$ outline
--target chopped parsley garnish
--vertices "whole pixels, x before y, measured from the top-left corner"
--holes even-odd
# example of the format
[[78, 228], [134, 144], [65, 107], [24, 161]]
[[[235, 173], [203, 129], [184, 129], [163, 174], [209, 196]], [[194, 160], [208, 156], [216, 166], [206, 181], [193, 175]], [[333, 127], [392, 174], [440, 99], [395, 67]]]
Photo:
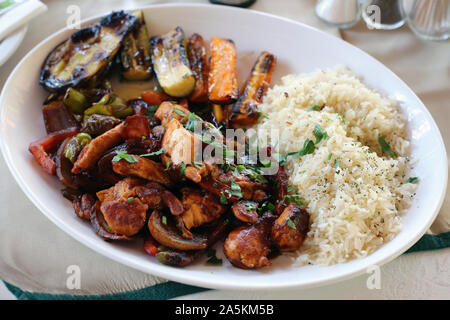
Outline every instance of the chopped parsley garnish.
[[139, 155], [142, 157], [151, 156], [158, 155], [162, 154], [165, 150], [166, 149], [162, 148], [160, 150], [153, 152], [145, 154]]
[[180, 171], [179, 172], [181, 176], [182, 174], [182, 177], [185, 173], [186, 165], [185, 163], [181, 163], [179, 167], [180, 167]]
[[192, 132], [193, 132], [197, 125], [198, 124], [200, 124], [203, 120], [195, 114], [194, 113], [190, 113], [188, 117], [188, 121], [185, 123], [184, 127], [188, 130]]
[[141, 138], [142, 140], [146, 140], [148, 138], [146, 136], [142, 136]]
[[250, 211], [256, 209], [256, 204], [251, 202], [247, 202], [246, 204], [245, 202], [245, 207], [247, 211]]
[[300, 206], [305, 206], [304, 200], [305, 199], [297, 195], [287, 195], [283, 197], [282, 202], [283, 204], [288, 205], [291, 203], [294, 203]]
[[139, 161], [134, 157], [131, 155], [127, 154], [127, 151], [122, 150], [118, 150], [114, 152], [116, 152], [116, 156], [112, 159], [113, 162], [117, 162], [123, 159], [130, 163], [135, 163]]
[[162, 216], [162, 223], [165, 225], [167, 225], [167, 217], [166, 216]]
[[321, 111], [321, 107], [317, 105], [313, 105], [315, 106], [308, 108], [308, 111]]
[[224, 205], [227, 205], [228, 203], [228, 202], [227, 198], [223, 192], [221, 192], [220, 197], [220, 203]]
[[207, 255], [209, 258], [206, 262], [207, 264], [216, 265], [222, 265], [222, 259], [217, 258], [216, 255], [216, 250], [212, 249], [210, 249], [209, 251], [208, 249]]
[[185, 115], [185, 112], [182, 110], [175, 107], [173, 107], [173, 110], [174, 112], [182, 117], [186, 116]]
[[167, 171], [168, 171], [171, 165], [171, 163], [169, 160], [166, 164], [166, 166], [164, 170]]
[[200, 162], [194, 161], [191, 163], [195, 166], [194, 167], [198, 169], [202, 169], [202, 163]]
[[326, 131], [318, 124], [316, 124], [313, 132], [315, 137], [316, 137], [316, 140], [315, 144], [317, 144], [321, 142], [323, 140], [328, 138], [329, 137]]
[[407, 182], [409, 183], [416, 184], [419, 182], [419, 178], [417, 177], [412, 177], [408, 178]]
[[345, 117], [341, 114], [337, 114], [338, 118], [339, 117], [343, 124], [346, 124]]
[[297, 230], [295, 223], [289, 218], [286, 219], [286, 220], [288, 227], [290, 227], [292, 229]]
[[331, 160], [333, 154], [331, 153], [329, 153], [328, 158], [328, 160]]
[[234, 197], [235, 196], [239, 198], [242, 198], [243, 196], [241, 188], [234, 180], [230, 180], [231, 182], [231, 193]]
[[267, 201], [266, 201], [257, 209], [258, 213], [266, 212], [264, 211], [274, 212], [275, 207], [271, 202]]
[[315, 145], [313, 141], [309, 139], [306, 139], [302, 148], [300, 151], [296, 152], [287, 153], [285, 156], [279, 155], [279, 163], [282, 167], [283, 166], [285, 165], [289, 156], [296, 157], [300, 157], [308, 154], [312, 154], [315, 150]]
[[257, 114], [257, 120], [259, 120], [261, 118], [269, 119], [269, 117], [265, 114], [262, 112], [258, 111]]
[[334, 165], [333, 163], [334, 168], [338, 168], [340, 164], [340, 158], [339, 157], [334, 160]]
[[287, 190], [288, 192], [292, 192], [294, 189], [295, 188], [291, 185], [287, 185]]
[[127, 199], [129, 203], [133, 202], [134, 198], [135, 197], [130, 197]]
[[379, 145], [380, 143], [381, 149], [383, 154], [386, 154], [392, 157], [397, 157], [397, 156], [396, 152], [393, 151], [390, 146], [386, 141], [384, 136], [380, 136], [378, 139]]

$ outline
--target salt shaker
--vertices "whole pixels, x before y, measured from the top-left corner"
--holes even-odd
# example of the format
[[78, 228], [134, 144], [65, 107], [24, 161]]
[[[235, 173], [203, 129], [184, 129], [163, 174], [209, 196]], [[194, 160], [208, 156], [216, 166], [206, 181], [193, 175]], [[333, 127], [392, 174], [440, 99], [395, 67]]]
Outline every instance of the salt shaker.
[[341, 29], [350, 28], [356, 24], [360, 20], [361, 14], [359, 0], [318, 0], [315, 9], [316, 15], [323, 21], [331, 26], [341, 28]]

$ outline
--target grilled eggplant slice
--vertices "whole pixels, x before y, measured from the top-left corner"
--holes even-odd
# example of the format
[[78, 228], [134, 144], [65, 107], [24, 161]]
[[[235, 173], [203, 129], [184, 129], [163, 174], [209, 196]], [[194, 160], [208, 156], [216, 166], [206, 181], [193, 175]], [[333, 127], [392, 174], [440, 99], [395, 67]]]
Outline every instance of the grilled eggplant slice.
[[258, 114], [257, 110], [258, 106], [262, 101], [265, 94], [269, 86], [275, 63], [275, 56], [267, 52], [262, 52], [253, 67], [249, 78], [242, 93], [233, 108], [233, 114], [231, 120], [233, 127], [240, 127], [253, 124], [258, 118]]
[[203, 39], [200, 35], [195, 33], [189, 38], [188, 43], [188, 56], [191, 68], [194, 74], [195, 80], [196, 78], [195, 88], [191, 95], [190, 94], [189, 100], [193, 102], [208, 102], [208, 78], [209, 68], [207, 56], [207, 51], [205, 43]]
[[92, 85], [92, 82], [99, 81], [101, 77], [119, 50], [124, 37], [131, 31], [138, 19], [137, 17], [125, 11], [114, 12], [102, 18], [100, 23], [86, 27], [74, 33], [70, 38], [59, 45], [52, 51], [46, 59], [41, 69], [40, 84], [49, 91], [54, 92], [63, 91], [69, 87], [77, 87], [86, 84]]
[[210, 66], [210, 70], [208, 78], [208, 87], [209, 99], [212, 103], [224, 105], [234, 103], [238, 97], [238, 88], [236, 68], [236, 50], [234, 42], [231, 40], [217, 37], [213, 37], [210, 42], [210, 49], [211, 55]]
[[147, 80], [151, 75], [151, 64], [150, 53], [149, 38], [143, 12], [139, 10], [131, 13], [138, 18], [137, 26], [123, 39], [123, 46], [120, 53], [121, 64], [123, 77], [128, 80]]
[[186, 45], [186, 41], [182, 27], [177, 27], [168, 33], [161, 36], [156, 36], [151, 38], [150, 43], [151, 56], [154, 70], [160, 85], [166, 94], [175, 97], [185, 97], [191, 94], [195, 86], [195, 78], [187, 58]]

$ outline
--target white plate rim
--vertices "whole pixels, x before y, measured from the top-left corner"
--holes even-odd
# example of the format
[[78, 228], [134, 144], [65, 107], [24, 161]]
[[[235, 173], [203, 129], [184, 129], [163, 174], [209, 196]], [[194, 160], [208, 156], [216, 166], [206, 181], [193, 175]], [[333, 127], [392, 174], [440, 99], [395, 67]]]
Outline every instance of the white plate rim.
[[[195, 275], [187, 278], [185, 274], [180, 276], [169, 271], [177, 268], [163, 266], [151, 271], [139, 264], [124, 258], [117, 254], [104, 250], [94, 242], [89, 241], [89, 239], [79, 239], [78, 235], [61, 223], [58, 218], [47, 213], [40, 199], [36, 198], [23, 180], [19, 178], [7, 148], [4, 142], [2, 130], [0, 130], [0, 149], [3, 154], [9, 170], [24, 193], [43, 214], [56, 225], [72, 237], [84, 245], [110, 259], [144, 272], [178, 282], [206, 288], [236, 290], [247, 290], [251, 291], [268, 289], [275, 290], [298, 288], [305, 288], [334, 283], [355, 277], [366, 272], [365, 268], [346, 273], [330, 279], [311, 281], [304, 281], [280, 286], [275, 283], [269, 284], [265, 283], [260, 285], [256, 283], [248, 284], [230, 284], [226, 282], [212, 283], [201, 279]], [[443, 152], [442, 156], [447, 160], [447, 154], [441, 133], [429, 111], [413, 91], [393, 72], [376, 59], [362, 50], [339, 38], [318, 29], [294, 20], [267, 13], [249, 9], [244, 9], [226, 6], [220, 6], [222, 10], [246, 10], [258, 15], [264, 16], [291, 23], [322, 33], [326, 37], [331, 37], [340, 41], [345, 45], [368, 56], [381, 67], [388, 70], [396, 80], [409, 89], [413, 95], [423, 106], [423, 110], [432, 121], [433, 127], [439, 138], [440, 148]], [[445, 166], [445, 172], [442, 191], [438, 201], [433, 208], [434, 214], [429, 217], [421, 231], [412, 239], [403, 245], [396, 253], [376, 261], [376, 265], [380, 266], [391, 261], [406, 251], [424, 235], [437, 216], [445, 198], [448, 179], [448, 166]], [[67, 27], [55, 32], [40, 42], [27, 54], [21, 60], [10, 74], [3, 88], [7, 87], [12, 80], [12, 76], [21, 65], [23, 61], [40, 49], [47, 41], [67, 31]], [[122, 8], [123, 10], [138, 9], [146, 9], [170, 7], [217, 7], [218, 5], [186, 3], [172, 3], [143, 6], [138, 6], [131, 8]], [[4, 90], [0, 96], [0, 122], [3, 123], [5, 111], [3, 107]], [[104, 13], [85, 19], [81, 22], [82, 26], [97, 20], [105, 14]]]

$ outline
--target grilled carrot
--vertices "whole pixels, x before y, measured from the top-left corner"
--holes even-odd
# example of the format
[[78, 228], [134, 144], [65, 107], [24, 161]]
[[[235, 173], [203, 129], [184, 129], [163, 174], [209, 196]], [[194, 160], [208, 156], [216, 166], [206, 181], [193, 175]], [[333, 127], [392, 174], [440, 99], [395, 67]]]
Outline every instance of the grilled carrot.
[[209, 67], [207, 57], [207, 52], [205, 44], [203, 39], [200, 35], [195, 33], [189, 38], [188, 43], [188, 57], [190, 65], [196, 81], [194, 91], [190, 96], [189, 100], [195, 102], [207, 102], [208, 98], [208, 79]]
[[212, 103], [224, 105], [235, 102], [238, 96], [238, 87], [236, 69], [236, 49], [233, 41], [231, 40], [217, 37], [213, 37], [210, 42], [210, 49], [211, 55], [209, 76], [208, 77], [208, 89], [209, 99]]
[[269, 86], [275, 63], [275, 56], [267, 52], [262, 52], [253, 67], [249, 78], [242, 93], [233, 108], [233, 112], [231, 120], [233, 126], [249, 125], [257, 121], [258, 117], [257, 107], [261, 103], [266, 92]]

